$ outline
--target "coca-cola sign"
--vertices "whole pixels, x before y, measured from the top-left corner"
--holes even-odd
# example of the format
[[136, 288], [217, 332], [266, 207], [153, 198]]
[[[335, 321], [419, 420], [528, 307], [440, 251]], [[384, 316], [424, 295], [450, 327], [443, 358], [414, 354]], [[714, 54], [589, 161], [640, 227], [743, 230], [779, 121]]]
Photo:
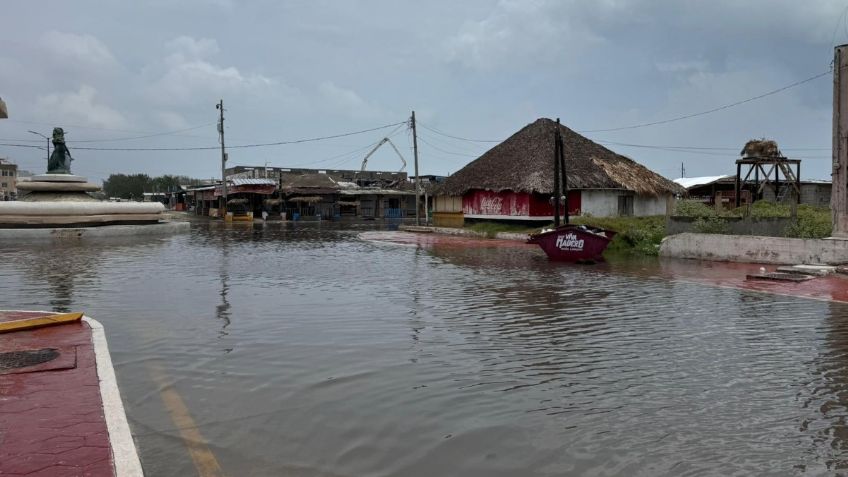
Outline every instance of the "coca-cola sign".
[[530, 215], [530, 198], [528, 194], [508, 192], [476, 191], [471, 191], [463, 197], [463, 211], [466, 215], [497, 216], [502, 216], [517, 217]]

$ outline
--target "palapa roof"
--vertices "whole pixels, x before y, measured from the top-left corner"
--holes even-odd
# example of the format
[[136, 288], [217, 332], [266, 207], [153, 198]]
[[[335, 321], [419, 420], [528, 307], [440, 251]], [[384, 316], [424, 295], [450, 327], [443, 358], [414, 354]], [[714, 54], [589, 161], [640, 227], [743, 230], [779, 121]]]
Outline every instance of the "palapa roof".
[[[440, 194], [461, 195], [473, 189], [551, 194], [554, 187], [554, 157], [556, 122], [546, 118], [539, 118], [488, 151], [445, 180], [438, 190]], [[633, 191], [639, 195], [657, 196], [668, 193], [685, 193], [682, 187], [641, 165], [629, 158], [616, 153], [561, 125], [561, 133], [563, 141], [569, 189], [623, 189]]]

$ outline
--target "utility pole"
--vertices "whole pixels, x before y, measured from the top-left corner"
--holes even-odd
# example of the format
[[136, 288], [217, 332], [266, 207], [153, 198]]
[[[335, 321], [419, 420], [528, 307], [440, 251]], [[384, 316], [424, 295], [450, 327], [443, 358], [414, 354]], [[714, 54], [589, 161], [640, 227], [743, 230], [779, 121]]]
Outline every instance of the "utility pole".
[[553, 193], [554, 227], [557, 228], [560, 226], [560, 203], [561, 199], [560, 180], [560, 162], [559, 119], [558, 117], [554, 139], [555, 146], [554, 151], [554, 184]]
[[833, 158], [831, 207], [832, 211], [832, 236], [837, 237], [848, 237], [848, 142], [845, 137], [848, 133], [848, 75], [843, 74], [848, 66], [848, 45], [841, 45], [834, 48], [833, 77], [833, 125], [832, 152]]
[[418, 152], [417, 141], [416, 124], [415, 113], [413, 109], [411, 117], [411, 127], [413, 135], [414, 160], [415, 178], [415, 209], [416, 225], [420, 225], [419, 206], [419, 186], [420, 182], [418, 164]]
[[219, 116], [218, 129], [220, 137], [221, 151], [221, 162], [222, 184], [222, 192], [223, 194], [222, 205], [223, 216], [226, 220], [226, 208], [228, 192], [227, 193], [226, 166], [226, 157], [224, 135], [224, 111], [223, 102], [222, 98], [216, 106], [219, 111]]
[[684, 164], [685, 163], [681, 162], [681, 178], [683, 178], [685, 177], [685, 173]]
[[567, 173], [564, 152], [564, 146], [561, 133], [560, 120], [561, 119], [557, 118], [557, 145], [559, 156], [559, 161], [562, 180], [561, 188], [563, 208], [564, 220], [564, 224], [568, 225], [570, 221], [568, 206], [568, 188]]

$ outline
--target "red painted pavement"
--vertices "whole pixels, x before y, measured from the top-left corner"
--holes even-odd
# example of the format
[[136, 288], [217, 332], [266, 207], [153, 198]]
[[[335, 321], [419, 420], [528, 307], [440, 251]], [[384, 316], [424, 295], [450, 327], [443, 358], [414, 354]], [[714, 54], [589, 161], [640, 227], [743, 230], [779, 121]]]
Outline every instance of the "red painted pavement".
[[[62, 355], [52, 361], [29, 368], [22, 368], [13, 373], [0, 374], [0, 476], [60, 477], [67, 476], [114, 476], [113, 465], [107, 428], [101, 399], [90, 327], [85, 321], [16, 332], [0, 334], [0, 352], [48, 348], [57, 348]], [[16, 313], [0, 312], [0, 321], [46, 315], [46, 313]]]

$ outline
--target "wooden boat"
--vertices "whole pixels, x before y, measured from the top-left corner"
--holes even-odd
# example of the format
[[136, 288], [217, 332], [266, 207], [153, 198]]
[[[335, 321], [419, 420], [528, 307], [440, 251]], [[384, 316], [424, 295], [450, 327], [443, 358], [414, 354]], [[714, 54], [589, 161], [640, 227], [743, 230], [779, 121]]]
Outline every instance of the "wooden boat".
[[551, 260], [574, 262], [593, 262], [602, 260], [602, 254], [616, 233], [609, 230], [581, 225], [573, 225], [567, 224], [550, 230], [544, 230], [540, 233], [531, 235], [527, 243], [539, 245]]
[[[551, 199], [554, 206], [554, 228], [530, 236], [527, 243], [538, 244], [551, 260], [575, 262], [592, 262], [602, 260], [602, 254], [614, 236], [614, 231], [582, 225], [570, 225], [567, 201], [567, 178], [559, 118], [557, 118], [556, 130], [554, 140], [554, 195]], [[564, 225], [560, 225], [560, 206], [564, 206]]]

